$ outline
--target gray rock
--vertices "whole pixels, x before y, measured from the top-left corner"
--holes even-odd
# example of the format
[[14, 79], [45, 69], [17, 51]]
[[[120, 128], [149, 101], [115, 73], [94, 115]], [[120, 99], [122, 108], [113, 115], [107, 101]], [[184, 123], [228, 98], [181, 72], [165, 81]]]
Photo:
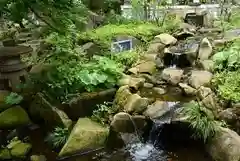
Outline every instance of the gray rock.
[[170, 110], [170, 109], [167, 102], [163, 101], [158, 101], [154, 102], [151, 106], [150, 104], [147, 109], [143, 114], [146, 116], [151, 118], [152, 119], [158, 119], [160, 118]]
[[127, 104], [129, 97], [133, 94], [130, 91], [130, 89], [128, 85], [120, 87], [116, 93], [115, 98], [113, 104], [113, 108], [115, 109], [119, 109], [117, 110], [122, 111], [124, 110], [124, 106]]
[[143, 62], [136, 66], [136, 68], [137, 68], [139, 73], [144, 73], [153, 74], [156, 70], [156, 66], [155, 62], [151, 61], [147, 61]]
[[240, 136], [235, 132], [229, 129], [225, 128], [221, 128], [217, 134], [206, 146], [207, 151], [211, 157], [215, 160], [220, 161], [239, 161], [240, 159]]
[[164, 49], [165, 45], [160, 42], [151, 42], [148, 48], [147, 53], [150, 54], [155, 54], [159, 53]]
[[179, 85], [183, 90], [186, 95], [190, 95], [191, 96], [196, 95], [197, 91], [197, 90], [188, 85], [184, 83], [179, 83]]
[[136, 113], [141, 114], [147, 107], [149, 103], [149, 100], [147, 98], [143, 98], [137, 94], [134, 94], [130, 96], [127, 101], [126, 105], [124, 107], [125, 111], [126, 111], [130, 113]]
[[[115, 115], [114, 116], [110, 126], [115, 132], [122, 133], [133, 133], [137, 130], [134, 128], [140, 129], [144, 128], [146, 124], [146, 122], [145, 117], [140, 115], [132, 116], [127, 113], [121, 112]], [[136, 124], [136, 128], [135, 126]]]
[[91, 42], [89, 42], [85, 44], [80, 48], [84, 51], [82, 52], [85, 52], [88, 57], [92, 57], [94, 55], [99, 55], [101, 52], [101, 50], [98, 45], [95, 44]]
[[212, 54], [213, 50], [213, 48], [210, 42], [207, 38], [205, 38], [201, 41], [199, 49], [198, 58], [200, 60], [205, 60], [209, 59]]
[[143, 87], [144, 85], [144, 88], [153, 88], [154, 85], [151, 83], [144, 83]]
[[127, 85], [131, 88], [135, 90], [137, 90], [141, 87], [142, 87], [145, 81], [145, 79], [143, 78], [136, 78], [132, 77], [128, 76], [130, 77], [125, 77], [121, 79], [118, 81], [118, 85], [123, 86]]
[[170, 35], [166, 33], [162, 34], [155, 36], [155, 39], [159, 39], [159, 43], [160, 42], [165, 45], [172, 45], [176, 44], [177, 40], [177, 39]]
[[21, 126], [27, 125], [31, 123], [31, 122], [28, 115], [24, 109], [19, 106], [15, 106], [6, 110], [1, 113], [0, 114], [0, 129], [13, 129], [18, 127]]
[[47, 161], [46, 157], [43, 155], [32, 155], [30, 158], [31, 161]]
[[207, 71], [212, 72], [214, 67], [214, 62], [211, 60], [204, 60], [200, 61], [200, 64], [201, 68], [202, 68]]
[[109, 129], [87, 118], [79, 118], [79, 119], [75, 125], [66, 143], [61, 150], [59, 154], [60, 157], [72, 155], [78, 152], [85, 152], [90, 150], [94, 150], [99, 148], [104, 147], [106, 139], [107, 139], [109, 133]]
[[167, 68], [163, 70], [162, 75], [162, 79], [173, 85], [174, 85], [178, 84], [181, 80], [181, 79], [183, 76], [183, 70], [179, 69], [169, 68]]
[[45, 99], [41, 93], [38, 93], [35, 97], [35, 99], [30, 106], [30, 107], [29, 111], [31, 116], [34, 118], [38, 118], [43, 119], [46, 123], [47, 126], [52, 127], [57, 126], [61, 126], [71, 129], [72, 125], [72, 120], [68, 118], [67, 114], [63, 111], [53, 106]]
[[213, 76], [213, 74], [207, 71], [200, 71], [194, 70], [194, 72], [193, 70], [189, 79], [189, 84], [193, 87], [197, 89], [198, 88], [201, 86], [209, 86], [210, 84], [210, 82]]
[[166, 94], [167, 91], [163, 88], [158, 87], [154, 87], [153, 89], [154, 93], [156, 93], [158, 95], [162, 95]]

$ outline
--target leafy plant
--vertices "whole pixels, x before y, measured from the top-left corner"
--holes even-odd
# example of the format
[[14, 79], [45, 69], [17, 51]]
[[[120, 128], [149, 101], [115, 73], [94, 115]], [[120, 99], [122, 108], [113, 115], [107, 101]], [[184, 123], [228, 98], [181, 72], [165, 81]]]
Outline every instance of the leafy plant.
[[214, 117], [211, 111], [203, 106], [201, 103], [199, 103], [192, 101], [192, 102], [184, 104], [183, 111], [182, 111], [187, 117], [188, 122], [190, 122], [190, 125], [191, 127], [194, 131], [193, 137], [198, 139], [202, 139], [205, 142], [212, 138], [218, 130], [219, 126], [219, 124], [218, 122], [214, 120]]
[[68, 138], [69, 134], [69, 132], [67, 128], [57, 127], [52, 131], [54, 132], [49, 133], [45, 140], [46, 142], [54, 148], [59, 148], [63, 146], [66, 142]]
[[215, 70], [220, 71], [227, 69], [230, 70], [236, 70], [240, 68], [240, 39], [238, 39], [232, 43], [229, 47], [224, 49], [223, 51], [216, 53], [213, 57], [214, 64]]
[[213, 83], [215, 86], [219, 95], [226, 100], [230, 100], [235, 102], [239, 102], [240, 100], [240, 70], [236, 70], [238, 71], [225, 71], [218, 73], [215, 74], [213, 81]]
[[123, 65], [128, 67], [132, 67], [132, 65], [136, 63], [140, 57], [140, 55], [139, 51], [135, 50], [131, 51], [126, 51], [119, 53], [115, 54], [117, 53], [114, 53], [111, 55], [113, 60], [117, 61], [119, 63], [123, 64]]
[[93, 111], [92, 118], [95, 121], [99, 122], [104, 125], [108, 123], [109, 119], [109, 116], [114, 113], [114, 108], [113, 110], [112, 106], [113, 108], [112, 103], [106, 102], [104, 102], [104, 104], [97, 105], [97, 109]]
[[24, 98], [20, 95], [16, 93], [12, 92], [11, 91], [10, 95], [8, 95], [5, 99], [5, 103], [9, 105], [15, 105], [20, 103], [23, 99]]

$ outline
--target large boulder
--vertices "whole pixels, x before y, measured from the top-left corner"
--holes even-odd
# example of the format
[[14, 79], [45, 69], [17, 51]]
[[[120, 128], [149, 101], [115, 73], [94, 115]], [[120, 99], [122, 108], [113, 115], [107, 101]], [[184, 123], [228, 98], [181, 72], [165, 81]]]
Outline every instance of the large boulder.
[[25, 143], [20, 140], [16, 137], [15, 138], [14, 137], [8, 145], [7, 144], [7, 149], [9, 149], [12, 157], [19, 158], [26, 158], [28, 153], [29, 153], [32, 147], [32, 145], [28, 143]]
[[162, 75], [162, 79], [173, 85], [174, 85], [178, 84], [181, 80], [181, 79], [183, 76], [183, 70], [179, 69], [169, 68], [167, 68], [163, 70]]
[[198, 88], [201, 86], [209, 86], [210, 84], [210, 82], [213, 76], [213, 74], [207, 71], [200, 71], [194, 70], [194, 72], [193, 70], [189, 79], [189, 84], [193, 87], [197, 89]]
[[211, 72], [213, 71], [214, 66], [214, 62], [211, 60], [203, 60], [201, 61], [200, 62], [200, 67], [204, 69], [202, 70], [205, 70]]
[[68, 118], [67, 114], [63, 111], [50, 104], [44, 97], [41, 93], [38, 93], [35, 97], [35, 98], [30, 107], [29, 110], [31, 116], [36, 119], [41, 119], [45, 121], [46, 125], [50, 127], [61, 126], [71, 129], [72, 124], [72, 120]]
[[229, 129], [225, 128], [221, 128], [219, 131], [206, 146], [207, 151], [214, 160], [219, 161], [239, 161], [240, 159], [240, 136], [235, 132]]
[[137, 90], [141, 87], [142, 87], [145, 81], [145, 79], [143, 78], [136, 78], [132, 77], [128, 76], [130, 77], [124, 77], [118, 81], [118, 85], [122, 86], [127, 85], [131, 88], [135, 90]]
[[84, 152], [90, 150], [95, 150], [95, 149], [103, 147], [107, 138], [109, 133], [109, 129], [87, 118], [80, 118], [75, 125], [66, 143], [61, 150], [59, 154], [60, 157], [71, 155], [72, 155], [79, 152]]
[[159, 53], [164, 49], [165, 45], [160, 42], [153, 42], [155, 41], [151, 42], [148, 48], [147, 53], [150, 54]]
[[128, 85], [120, 87], [116, 93], [115, 98], [113, 104], [113, 108], [115, 109], [119, 109], [117, 110], [121, 111], [123, 110], [125, 105], [126, 105], [129, 98], [132, 94]]
[[84, 46], [79, 47], [79, 49], [86, 53], [87, 57], [91, 57], [95, 55], [99, 55], [101, 52], [101, 50], [98, 45], [97, 45], [92, 42], [89, 42], [83, 45]]
[[158, 101], [154, 102], [151, 106], [150, 104], [147, 109], [143, 114], [146, 116], [151, 118], [152, 119], [158, 119], [160, 118], [170, 110], [170, 107], [169, 107], [167, 102], [163, 101]]
[[24, 109], [19, 106], [14, 106], [16, 107], [12, 107], [6, 110], [1, 113], [0, 114], [0, 129], [9, 129], [18, 128], [16, 127], [26, 125], [30, 123], [32, 123], [31, 122], [28, 115]]
[[198, 55], [198, 59], [201, 60], [205, 60], [209, 59], [213, 51], [213, 48], [210, 42], [207, 38], [205, 38], [201, 41]]
[[137, 113], [141, 114], [147, 107], [149, 103], [149, 100], [147, 98], [143, 98], [137, 94], [134, 94], [130, 96], [127, 101], [126, 105], [124, 107], [125, 111], [129, 112], [130, 113]]
[[197, 90], [185, 83], [179, 83], [179, 85], [186, 95], [192, 96], [196, 95], [197, 91]]
[[4, 148], [0, 150], [0, 160], [7, 160], [11, 159], [11, 155], [9, 150], [6, 148]]
[[138, 115], [134, 116], [129, 115], [128, 113], [127, 113], [122, 112], [118, 113], [114, 116], [112, 121], [111, 123], [111, 127], [113, 131], [120, 133], [118, 132], [125, 133], [132, 133], [137, 131], [135, 130], [141, 129], [145, 127], [146, 123], [145, 117], [143, 116]]
[[153, 74], [156, 70], [156, 66], [155, 62], [151, 61], [145, 61], [141, 63], [134, 68], [137, 68], [137, 72], [140, 73], [144, 73]]
[[170, 35], [166, 33], [165, 33], [155, 36], [155, 39], [159, 40], [159, 42], [165, 45], [173, 45], [177, 43], [177, 39]]
[[197, 95], [201, 100], [204, 106], [211, 110], [215, 116], [216, 118], [218, 114], [222, 109], [222, 107], [218, 105], [217, 97], [213, 91], [210, 88], [202, 86], [198, 89], [197, 94]]

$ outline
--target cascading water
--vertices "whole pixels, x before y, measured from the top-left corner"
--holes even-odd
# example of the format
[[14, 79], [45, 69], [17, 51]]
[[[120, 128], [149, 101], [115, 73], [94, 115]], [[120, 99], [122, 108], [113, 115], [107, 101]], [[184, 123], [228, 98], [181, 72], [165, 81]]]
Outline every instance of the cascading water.
[[156, 120], [153, 120], [153, 125], [151, 130], [149, 134], [149, 138], [147, 138], [146, 142], [139, 142], [141, 141], [134, 142], [130, 144], [126, 147], [126, 150], [128, 150], [131, 156], [133, 161], [149, 161], [147, 160], [156, 161], [167, 161], [168, 156], [161, 146], [161, 141], [160, 136], [161, 138], [161, 133], [164, 124], [170, 124], [172, 119], [172, 117], [176, 109], [179, 107], [177, 102], [168, 102], [168, 103], [170, 110], [160, 118]]

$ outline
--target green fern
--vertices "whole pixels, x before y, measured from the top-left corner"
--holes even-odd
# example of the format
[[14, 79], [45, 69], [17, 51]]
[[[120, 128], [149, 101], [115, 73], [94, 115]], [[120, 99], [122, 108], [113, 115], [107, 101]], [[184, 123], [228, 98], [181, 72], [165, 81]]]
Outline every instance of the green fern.
[[188, 118], [188, 122], [190, 122], [190, 125], [193, 130], [194, 130], [193, 137], [197, 139], [201, 139], [205, 142], [206, 142], [213, 137], [218, 130], [219, 126], [219, 124], [218, 122], [214, 120], [214, 117], [211, 111], [206, 108], [201, 104], [199, 104], [196, 102], [192, 101], [192, 102], [184, 104], [183, 111], [182, 111]]
[[56, 127], [52, 133], [51, 131], [50, 135], [49, 133], [45, 140], [46, 142], [54, 148], [59, 148], [63, 146], [66, 142], [68, 138], [69, 134], [69, 132], [67, 128]]

